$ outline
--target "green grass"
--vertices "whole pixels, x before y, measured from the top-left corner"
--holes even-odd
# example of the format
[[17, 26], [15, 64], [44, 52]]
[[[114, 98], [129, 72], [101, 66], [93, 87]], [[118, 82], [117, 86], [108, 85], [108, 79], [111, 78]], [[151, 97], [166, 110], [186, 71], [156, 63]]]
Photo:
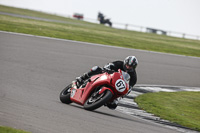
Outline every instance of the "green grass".
[[70, 21], [72, 19], [66, 19], [68, 18], [58, 16], [56, 15], [44, 13], [45, 12], [34, 11], [26, 9], [21, 9], [13, 7], [11, 7], [0, 5], [0, 10], [1, 12], [12, 13], [16, 14], [29, 16], [36, 17], [45, 18], [50, 19], [61, 20], [65, 21], [66, 20]]
[[146, 110], [146, 111], [162, 118], [181, 125], [192, 129], [200, 131], [200, 92], [160, 92], [158, 93], [149, 93], [138, 96], [135, 100], [138, 104], [140, 108]]
[[30, 133], [25, 131], [15, 129], [8, 127], [0, 126], [0, 133]]
[[73, 40], [88, 42], [97, 43], [107, 45], [117, 46], [129, 48], [140, 49], [168, 53], [178, 54], [183, 55], [200, 57], [200, 41], [196, 40], [192, 40], [172, 37], [161, 35], [145, 33], [116, 29], [112, 28], [102, 25], [71, 19], [57, 16], [51, 15], [45, 13], [37, 12], [29, 10], [13, 8], [4, 6], [0, 6], [0, 11], [19, 14], [37, 17], [39, 17], [57, 20], [61, 20], [67, 23], [48, 22], [44, 21], [35, 20], [13, 17], [4, 15], [0, 15], [0, 30], [13, 32], [17, 32], [36, 35], [43, 36]]

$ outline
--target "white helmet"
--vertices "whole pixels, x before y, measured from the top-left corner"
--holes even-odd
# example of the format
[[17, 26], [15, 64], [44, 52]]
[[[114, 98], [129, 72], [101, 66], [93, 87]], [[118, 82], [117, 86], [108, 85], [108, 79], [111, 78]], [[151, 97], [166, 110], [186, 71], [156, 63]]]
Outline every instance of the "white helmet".
[[125, 58], [124, 62], [124, 66], [123, 66], [125, 70], [126, 71], [130, 72], [134, 70], [132, 69], [135, 69], [137, 67], [138, 63], [138, 61], [136, 57], [134, 56], [129, 56]]

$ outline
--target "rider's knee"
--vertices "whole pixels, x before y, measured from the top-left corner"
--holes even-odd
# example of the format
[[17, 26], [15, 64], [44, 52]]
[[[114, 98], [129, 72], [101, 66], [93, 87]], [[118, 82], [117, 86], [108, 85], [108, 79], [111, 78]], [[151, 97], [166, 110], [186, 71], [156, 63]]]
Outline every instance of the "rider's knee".
[[98, 67], [100, 66], [95, 66], [94, 67], [93, 66], [91, 70], [92, 72], [101, 73], [102, 72], [102, 68]]

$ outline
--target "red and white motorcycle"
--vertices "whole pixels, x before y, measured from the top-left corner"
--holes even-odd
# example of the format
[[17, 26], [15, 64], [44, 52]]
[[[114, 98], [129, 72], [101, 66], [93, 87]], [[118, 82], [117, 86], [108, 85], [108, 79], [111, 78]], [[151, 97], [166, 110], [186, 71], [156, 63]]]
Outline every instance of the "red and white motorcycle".
[[118, 72], [114, 72], [106, 71], [104, 73], [93, 76], [89, 79], [84, 82], [79, 88], [77, 88], [74, 82], [61, 91], [60, 96], [60, 101], [63, 103], [69, 104], [73, 102], [83, 106], [85, 108], [84, 109], [92, 111], [104, 105], [108, 104], [114, 100], [125, 95], [126, 95], [129, 90], [129, 82], [130, 78], [129, 74], [119, 69]]

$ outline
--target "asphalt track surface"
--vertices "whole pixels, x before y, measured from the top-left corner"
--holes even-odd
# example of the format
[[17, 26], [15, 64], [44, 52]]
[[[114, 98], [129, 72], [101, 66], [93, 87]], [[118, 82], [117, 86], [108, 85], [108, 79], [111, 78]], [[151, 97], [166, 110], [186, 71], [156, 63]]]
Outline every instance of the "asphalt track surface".
[[100, 108], [93, 112], [85, 111], [82, 107], [75, 104], [68, 105], [62, 104], [59, 100], [59, 92], [76, 77], [89, 70], [92, 66], [97, 65], [102, 66], [108, 62], [119, 59], [122, 60], [129, 55], [133, 55], [137, 56], [139, 63], [137, 70], [138, 76], [138, 80], [137, 84], [147, 84], [200, 87], [200, 58], [164, 54], [139, 50], [128, 49], [113, 47], [107, 47], [100, 45], [95, 45], [79, 42], [31, 36], [0, 32], [0, 125], [9, 126], [30, 131], [34, 133], [79, 133], [100, 133], [104, 132], [127, 133], [176, 133], [178, 131], [147, 121], [121, 113], [117, 111], [110, 110], [105, 107]]

